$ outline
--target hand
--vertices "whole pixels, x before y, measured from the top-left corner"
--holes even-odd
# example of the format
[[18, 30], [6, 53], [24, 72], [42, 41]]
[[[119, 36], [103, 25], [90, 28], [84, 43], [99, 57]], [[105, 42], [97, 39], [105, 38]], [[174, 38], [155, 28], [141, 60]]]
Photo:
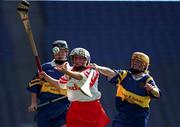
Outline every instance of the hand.
[[148, 93], [152, 91], [154, 87], [154, 86], [148, 83], [147, 82], [145, 86], [143, 86], [147, 89], [146, 90]]
[[28, 107], [28, 112], [35, 112], [37, 109], [37, 102], [36, 104], [34, 103], [32, 104]]
[[94, 63], [90, 63], [90, 65], [93, 69], [97, 70], [98, 69], [98, 65]]
[[40, 79], [44, 79], [46, 75], [47, 74], [43, 71], [41, 72], [39, 72], [38, 75]]
[[65, 63], [61, 65], [58, 65], [54, 68], [59, 71], [67, 70], [67, 65], [68, 67], [67, 63], [68, 64], [66, 61]]

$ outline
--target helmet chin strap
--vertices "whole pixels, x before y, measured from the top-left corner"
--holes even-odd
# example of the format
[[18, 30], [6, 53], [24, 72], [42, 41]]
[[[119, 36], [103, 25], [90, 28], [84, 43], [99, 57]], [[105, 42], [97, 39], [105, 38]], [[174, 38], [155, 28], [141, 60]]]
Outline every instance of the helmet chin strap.
[[68, 60], [55, 60], [54, 62], [57, 64], [61, 65], [67, 61]]
[[83, 66], [74, 66], [73, 69], [75, 71], [82, 71], [87, 67]]
[[138, 74], [143, 72], [145, 71], [141, 71], [136, 69], [130, 68], [130, 72], [133, 74]]

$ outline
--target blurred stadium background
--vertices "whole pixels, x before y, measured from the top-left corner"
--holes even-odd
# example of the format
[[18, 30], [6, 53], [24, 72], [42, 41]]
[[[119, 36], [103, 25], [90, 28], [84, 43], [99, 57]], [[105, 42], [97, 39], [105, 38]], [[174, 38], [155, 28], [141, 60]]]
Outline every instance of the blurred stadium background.
[[[180, 76], [179, 72], [180, 60], [180, 2], [101, 2], [74, 2], [70, 1], [62, 2], [38, 2], [32, 1], [29, 13], [30, 20], [35, 40], [42, 63], [52, 59], [51, 50], [51, 44], [54, 40], [61, 39], [67, 40], [70, 48], [70, 50], [76, 47], [83, 47], [90, 50], [92, 62], [111, 67], [116, 69], [121, 68], [128, 68], [131, 54], [135, 51], [142, 51], [148, 54], [151, 58], [150, 72], [156, 81], [157, 85], [161, 88], [163, 95], [159, 100], [152, 101], [151, 108], [152, 108], [149, 123], [149, 127], [179, 127], [180, 123], [180, 105], [179, 101], [180, 93]], [[33, 55], [22, 23], [16, 9], [18, 1], [0, 1], [0, 88], [0, 127], [35, 127], [33, 120], [33, 114], [27, 112], [27, 108], [30, 103], [30, 95], [25, 89], [28, 82], [36, 71]], [[99, 82], [99, 88], [102, 93], [102, 97], [101, 101], [107, 112], [112, 119], [116, 112], [114, 103], [115, 91], [115, 86], [110, 85], [102, 75]]]

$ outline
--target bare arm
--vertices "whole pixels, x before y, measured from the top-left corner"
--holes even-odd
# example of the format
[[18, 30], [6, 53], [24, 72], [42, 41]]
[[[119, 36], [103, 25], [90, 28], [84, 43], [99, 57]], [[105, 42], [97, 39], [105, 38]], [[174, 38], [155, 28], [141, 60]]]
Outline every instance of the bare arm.
[[83, 75], [81, 73], [68, 70], [62, 70], [62, 72], [70, 77], [71, 77], [78, 80], [82, 80], [83, 79]]
[[107, 76], [109, 78], [113, 78], [116, 74], [116, 72], [109, 68], [104, 66], [100, 66], [94, 63], [91, 65], [98, 71], [105, 76]]
[[62, 64], [64, 65], [59, 65], [55, 68], [59, 71], [60, 71], [66, 75], [68, 75], [68, 76], [78, 80], [82, 80], [83, 79], [83, 75], [79, 72], [75, 72], [67, 69], [66, 66], [66, 64]]
[[31, 112], [35, 112], [37, 109], [37, 94], [33, 93], [31, 95], [31, 104], [28, 108], [28, 111]]
[[44, 79], [48, 82], [53, 85], [57, 88], [60, 88], [59, 80], [57, 80], [48, 75], [44, 72], [39, 72], [39, 77], [40, 79]]
[[160, 93], [158, 88], [159, 87], [155, 86], [150, 85], [152, 84], [146, 83], [145, 87], [148, 93], [151, 92], [151, 94], [152, 94], [156, 97], [160, 97]]

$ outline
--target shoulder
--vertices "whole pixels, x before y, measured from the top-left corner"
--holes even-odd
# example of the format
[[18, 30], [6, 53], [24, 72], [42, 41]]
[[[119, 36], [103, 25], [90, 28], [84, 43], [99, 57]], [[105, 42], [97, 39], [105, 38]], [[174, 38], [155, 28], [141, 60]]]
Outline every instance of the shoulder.
[[42, 64], [42, 69], [45, 70], [48, 68], [52, 68], [53, 61], [48, 62]]
[[115, 70], [116, 74], [117, 73], [116, 77], [118, 77], [122, 80], [123, 79], [129, 74], [131, 74], [128, 70], [124, 70], [120, 69], [121, 70]]
[[126, 78], [127, 75], [130, 74], [128, 70], [124, 70], [120, 69], [121, 70], [115, 70], [116, 74], [117, 72], [116, 77], [115, 75], [112, 79], [108, 79], [110, 83], [117, 84], [118, 84], [125, 78]]

